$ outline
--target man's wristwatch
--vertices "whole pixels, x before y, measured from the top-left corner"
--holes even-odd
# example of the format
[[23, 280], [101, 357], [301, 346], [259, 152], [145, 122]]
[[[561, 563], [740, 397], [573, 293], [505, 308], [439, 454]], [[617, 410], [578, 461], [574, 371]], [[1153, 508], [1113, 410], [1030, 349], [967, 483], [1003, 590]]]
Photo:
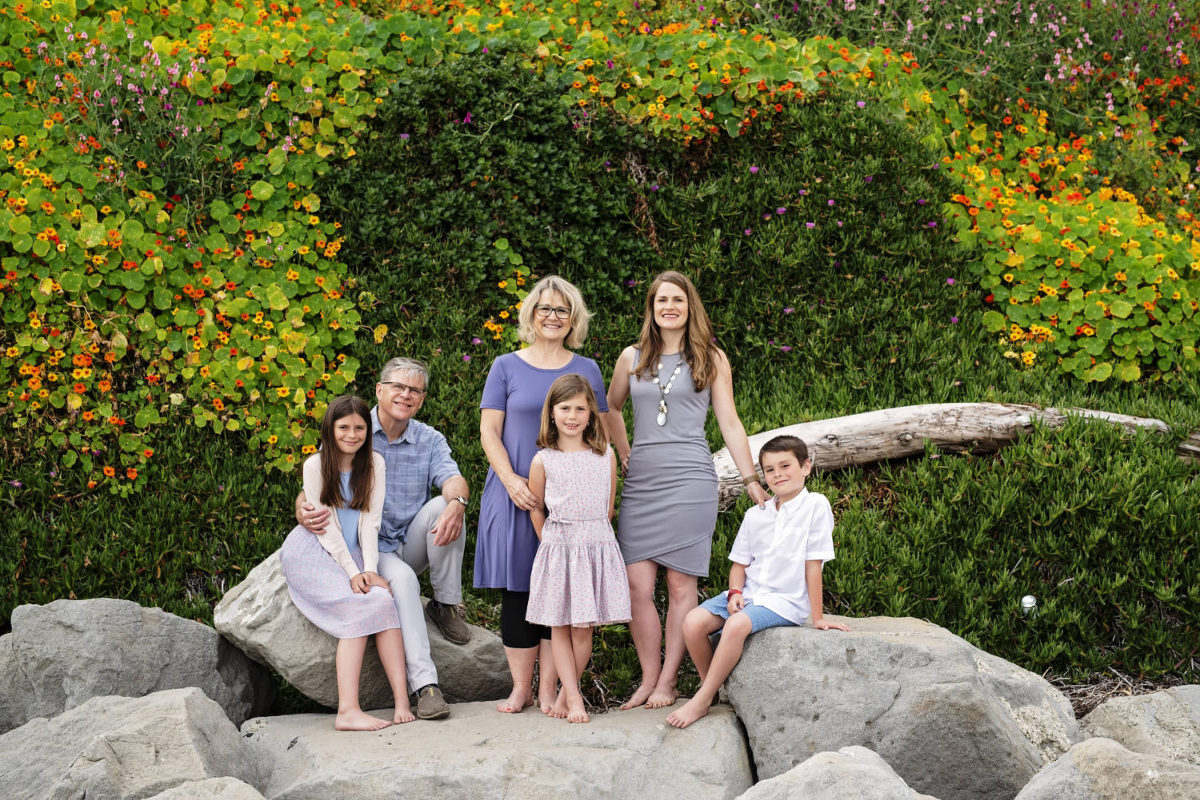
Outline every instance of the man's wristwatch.
[[465, 507], [469, 507], [469, 503], [466, 497], [460, 495], [452, 498], [460, 503]]

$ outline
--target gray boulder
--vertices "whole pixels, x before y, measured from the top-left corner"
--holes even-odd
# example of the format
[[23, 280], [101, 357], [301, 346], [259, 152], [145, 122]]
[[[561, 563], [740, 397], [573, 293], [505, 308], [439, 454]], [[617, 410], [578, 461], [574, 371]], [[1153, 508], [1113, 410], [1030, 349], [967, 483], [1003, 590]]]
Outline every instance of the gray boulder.
[[743, 794], [739, 800], [791, 800], [798, 797], [807, 800], [937, 800], [927, 795], [921, 795], [912, 790], [879, 755], [863, 747], [853, 746], [843, 748], [836, 752], [818, 753], [811, 758], [781, 775], [762, 781]]
[[726, 684], [727, 695], [746, 729], [761, 780], [780, 775], [819, 752], [857, 745], [876, 751], [911, 788], [948, 800], [1010, 800], [1041, 767], [1068, 749], [1081, 735], [1067, 699], [1042, 678], [980, 650], [936, 625], [909, 618], [867, 618], [845, 620], [854, 630], [849, 633], [801, 628], [771, 628], [750, 638], [744, 656]]
[[1195, 800], [1200, 797], [1200, 768], [1181, 762], [1133, 752], [1107, 738], [1090, 738], [1074, 746], [1070, 751], [1037, 774], [1017, 795], [1016, 800]]
[[[320, 704], [336, 708], [337, 698], [334, 660], [337, 642], [306, 619], [291, 601], [282, 572], [280, 555], [278, 550], [248, 573], [243, 581], [226, 593], [213, 612], [216, 629], [251, 657], [271, 666], [299, 691]], [[439, 684], [450, 702], [503, 698], [512, 689], [501, 639], [484, 628], [472, 626], [472, 637], [466, 645], [455, 645], [445, 640], [435, 626], [428, 625], [432, 657], [438, 669]], [[375, 650], [373, 637], [363, 664], [360, 695], [363, 708], [391, 706], [394, 699]]]
[[224, 777], [187, 782], [153, 796], [150, 800], [264, 800], [264, 796], [255, 788], [235, 778]]
[[330, 715], [300, 715], [249, 720], [242, 728], [248, 746], [273, 768], [263, 791], [268, 798], [286, 797], [290, 800], [326, 800], [333, 797], [352, 797], [356, 800], [390, 800], [400, 795], [433, 800], [504, 800], [511, 797], [526, 800], [628, 800], [736, 798], [752, 784], [751, 765], [739, 723], [727, 706], [714, 707], [712, 714], [681, 731], [664, 723], [669, 709], [614, 712], [594, 715], [589, 725], [548, 718], [532, 709], [515, 715], [497, 713], [493, 702], [455, 705], [448, 720], [393, 726], [378, 732], [349, 734], [336, 732]]
[[158, 692], [142, 698], [96, 697], [49, 720], [40, 717], [0, 736], [0, 781], [6, 800], [103, 800], [147, 797], [187, 781], [227, 776], [257, 785], [260, 771], [224, 711], [195, 687]]
[[0, 732], [13, 729], [36, 717], [54, 716], [93, 697], [114, 695], [140, 697], [160, 690], [195, 686], [219, 704], [235, 725], [268, 709], [274, 697], [274, 686], [268, 671], [221, 638], [211, 627], [152, 608], [145, 608], [126, 600], [98, 599], [90, 600], [58, 600], [43, 606], [27, 605], [16, 607], [11, 616], [12, 632], [0, 638]]
[[1200, 766], [1200, 684], [1176, 687], [1146, 695], [1110, 698], [1098, 706], [1081, 721], [1081, 729], [1087, 736], [1109, 738], [1136, 752], [1181, 761]]

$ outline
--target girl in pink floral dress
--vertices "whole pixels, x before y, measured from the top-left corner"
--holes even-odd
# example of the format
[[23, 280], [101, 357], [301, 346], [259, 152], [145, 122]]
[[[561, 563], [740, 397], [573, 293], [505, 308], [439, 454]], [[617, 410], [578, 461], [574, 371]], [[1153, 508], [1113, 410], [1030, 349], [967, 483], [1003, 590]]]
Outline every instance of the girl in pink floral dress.
[[591, 655], [593, 625], [630, 621], [630, 604], [627, 575], [611, 524], [615, 500], [616, 462], [603, 427], [594, 391], [588, 381], [575, 373], [560, 377], [550, 387], [543, 409], [538, 445], [542, 448], [532, 460], [528, 486], [538, 499], [538, 507], [529, 514], [541, 542], [533, 564], [527, 616], [528, 622], [550, 626], [553, 657], [562, 688], [549, 715], [575, 722], [589, 722], [579, 684], [580, 676]]

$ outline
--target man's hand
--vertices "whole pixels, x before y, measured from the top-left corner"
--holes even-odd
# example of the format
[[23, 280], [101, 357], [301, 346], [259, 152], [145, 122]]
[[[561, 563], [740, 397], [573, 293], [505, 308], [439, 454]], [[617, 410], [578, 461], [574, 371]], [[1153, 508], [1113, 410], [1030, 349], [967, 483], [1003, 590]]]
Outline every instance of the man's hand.
[[434, 546], [445, 546], [457, 540], [462, 535], [465, 512], [465, 506], [456, 500], [450, 500], [430, 532], [434, 537]]
[[318, 536], [324, 534], [329, 521], [330, 513], [329, 509], [318, 510], [314, 505], [305, 501], [303, 493], [298, 496], [296, 503], [296, 522]]

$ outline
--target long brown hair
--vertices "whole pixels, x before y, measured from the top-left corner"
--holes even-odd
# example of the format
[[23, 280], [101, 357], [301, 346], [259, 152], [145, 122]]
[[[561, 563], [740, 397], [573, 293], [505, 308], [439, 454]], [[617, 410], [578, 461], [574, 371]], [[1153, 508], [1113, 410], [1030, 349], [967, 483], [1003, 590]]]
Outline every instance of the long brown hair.
[[653, 379], [663, 348], [662, 334], [654, 318], [654, 300], [659, 289], [665, 282], [683, 288], [688, 304], [688, 314], [685, 333], [682, 344], [682, 354], [689, 366], [696, 389], [700, 391], [709, 385], [716, 376], [717, 366], [717, 347], [713, 341], [713, 329], [696, 288], [688, 277], [677, 271], [665, 271], [657, 276], [650, 285], [646, 298], [643, 324], [637, 345], [641, 355], [633, 374], [643, 380]]
[[322, 484], [320, 503], [330, 508], [340, 508], [347, 504], [341, 489], [340, 452], [335, 437], [335, 424], [341, 419], [355, 414], [367, 422], [366, 440], [352, 458], [350, 485], [352, 495], [348, 507], [362, 511], [367, 510], [373, 482], [372, 455], [373, 425], [369, 408], [363, 400], [353, 395], [342, 395], [330, 402], [323, 419], [320, 434], [320, 461]]
[[607, 452], [609, 441], [604, 427], [601, 423], [597, 400], [591, 384], [583, 377], [577, 374], [571, 373], [560, 377], [553, 382], [544, 402], [537, 445], [543, 448], [558, 449], [559, 432], [553, 421], [553, 410], [554, 406], [579, 394], [584, 394], [590, 412], [589, 419], [583, 434], [583, 442], [596, 454], [603, 455]]

